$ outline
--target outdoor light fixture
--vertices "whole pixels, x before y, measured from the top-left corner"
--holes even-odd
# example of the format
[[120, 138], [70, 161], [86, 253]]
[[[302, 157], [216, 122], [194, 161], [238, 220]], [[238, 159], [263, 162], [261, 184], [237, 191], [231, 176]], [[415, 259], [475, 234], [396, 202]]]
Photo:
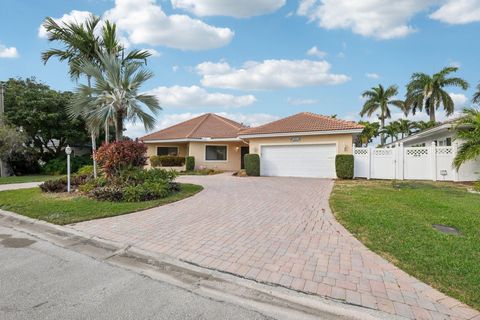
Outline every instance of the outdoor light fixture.
[[70, 192], [71, 190], [71, 186], [70, 161], [70, 156], [72, 152], [72, 151], [71, 147], [67, 145], [66, 149], [65, 147], [65, 152], [67, 155], [67, 192], [71, 193]]

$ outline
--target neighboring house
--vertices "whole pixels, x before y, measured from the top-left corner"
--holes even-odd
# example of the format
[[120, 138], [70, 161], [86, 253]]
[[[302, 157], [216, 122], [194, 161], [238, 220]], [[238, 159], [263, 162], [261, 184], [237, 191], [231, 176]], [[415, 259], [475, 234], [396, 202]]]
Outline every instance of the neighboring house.
[[354, 135], [360, 134], [364, 127], [353, 122], [336, 119], [311, 113], [301, 113], [266, 124], [258, 127], [250, 128], [229, 119], [209, 113], [140, 138], [148, 147], [147, 156], [162, 155], [195, 156], [196, 168], [206, 167], [222, 170], [238, 170], [243, 168], [243, 156], [248, 153], [255, 153], [261, 156], [261, 174], [265, 176], [285, 176], [335, 178], [335, 155], [340, 153], [351, 154]]
[[413, 134], [409, 136], [391, 143], [385, 145], [386, 147], [390, 147], [395, 145], [398, 143], [403, 143], [404, 147], [421, 147], [430, 146], [434, 142], [438, 147], [447, 146], [452, 146], [454, 139], [455, 133], [453, 128], [455, 119], [450, 121], [445, 122], [436, 126]]

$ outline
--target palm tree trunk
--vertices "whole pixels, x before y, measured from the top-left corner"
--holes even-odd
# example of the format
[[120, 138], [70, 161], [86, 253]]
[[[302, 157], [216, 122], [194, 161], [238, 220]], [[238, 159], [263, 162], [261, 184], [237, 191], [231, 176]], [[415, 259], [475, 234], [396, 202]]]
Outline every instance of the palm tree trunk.
[[431, 104], [430, 109], [429, 107], [429, 111], [430, 121], [436, 122], [436, 117], [435, 112], [436, 112], [435, 108], [435, 104]]
[[117, 142], [122, 140], [123, 136], [123, 112], [119, 111], [117, 111], [116, 116], [116, 140]]
[[[89, 128], [90, 130], [92, 142], [92, 149], [93, 167], [94, 177], [96, 180], [97, 176], [97, 163], [95, 158], [96, 150], [96, 136], [94, 128]], [[91, 88], [91, 77], [87, 75], [87, 79], [88, 87]]]
[[105, 144], [108, 144], [109, 142], [109, 122], [107, 119], [105, 122]]
[[383, 146], [385, 143], [385, 135], [383, 131], [385, 124], [385, 120], [383, 116], [382, 116], [380, 120], [381, 120], [381, 131], [382, 129], [381, 136], [381, 145]]

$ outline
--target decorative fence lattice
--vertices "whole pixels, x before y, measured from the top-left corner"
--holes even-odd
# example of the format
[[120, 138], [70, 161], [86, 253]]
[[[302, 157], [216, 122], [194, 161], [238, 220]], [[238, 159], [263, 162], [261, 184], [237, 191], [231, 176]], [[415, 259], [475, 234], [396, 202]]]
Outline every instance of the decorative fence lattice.
[[353, 148], [354, 162], [354, 173], [355, 177], [359, 177], [377, 179], [402, 179], [425, 180], [466, 181], [474, 181], [480, 179], [480, 161], [475, 161], [469, 162], [464, 165], [457, 171], [452, 165], [456, 152], [457, 146], [437, 147], [433, 144], [428, 147], [404, 147], [400, 143], [394, 148]]

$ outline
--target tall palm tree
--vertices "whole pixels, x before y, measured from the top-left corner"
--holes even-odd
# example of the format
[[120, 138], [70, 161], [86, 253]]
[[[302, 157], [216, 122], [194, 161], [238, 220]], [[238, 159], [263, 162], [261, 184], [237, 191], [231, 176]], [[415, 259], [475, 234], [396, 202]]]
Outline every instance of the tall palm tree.
[[412, 76], [410, 81], [407, 85], [407, 91], [405, 103], [406, 108], [412, 111], [413, 114], [424, 109], [430, 117], [430, 121], [436, 122], [436, 118], [435, 114], [437, 109], [442, 105], [447, 115], [451, 115], [454, 111], [454, 103], [451, 97], [444, 89], [446, 87], [459, 87], [464, 90], [468, 89], [468, 83], [460, 77], [447, 77], [452, 73], [457, 71], [458, 67], [445, 67], [440, 72], [436, 73], [431, 76], [424, 73], [414, 73]]
[[480, 83], [476, 86], [476, 90], [477, 90], [474, 94], [473, 98], [472, 99], [473, 103], [480, 104]]
[[139, 92], [141, 87], [145, 82], [153, 77], [153, 73], [143, 68], [143, 64], [136, 62], [125, 62], [113, 54], [99, 53], [100, 65], [87, 61], [82, 62], [80, 71], [91, 78], [94, 82], [93, 86], [79, 85], [71, 105], [68, 111], [73, 117], [78, 116], [82, 116], [92, 123], [98, 122], [102, 123], [107, 119], [114, 119], [116, 141], [122, 140], [125, 120], [133, 122], [140, 120], [144, 125], [147, 130], [153, 129], [155, 124], [155, 119], [153, 115], [157, 114], [161, 109], [155, 96], [142, 93]]
[[[398, 94], [398, 87], [395, 85], [389, 86], [386, 90], [380, 83], [379, 85], [363, 92], [362, 97], [367, 98], [360, 113], [362, 117], [366, 115], [370, 117], [376, 112], [379, 112], [378, 117], [381, 124], [380, 129], [383, 129], [385, 126], [385, 120], [391, 117], [391, 112], [389, 106], [393, 105], [399, 108], [404, 112], [404, 102], [400, 100], [393, 100], [393, 97]], [[385, 144], [385, 132], [381, 131], [381, 145]]]
[[453, 164], [456, 168], [458, 170], [462, 164], [468, 161], [476, 159], [480, 157], [480, 110], [473, 108], [465, 108], [463, 111], [463, 116], [457, 120], [455, 125], [456, 133], [455, 139], [463, 141], [458, 150], [456, 157], [454, 159]]
[[399, 130], [398, 123], [394, 122], [392, 122], [387, 125], [384, 126], [380, 131], [380, 133], [384, 134], [391, 139], [391, 143], [399, 139], [398, 138]]
[[421, 131], [435, 127], [437, 124], [437, 122], [431, 121], [419, 121], [414, 123], [415, 124], [415, 128], [417, 131]]
[[366, 145], [367, 145], [374, 140], [373, 139], [377, 137], [379, 134], [380, 124], [377, 122], [360, 121], [357, 123], [364, 126], [364, 127], [363, 131], [358, 136], [357, 140], [357, 144], [361, 146]]

